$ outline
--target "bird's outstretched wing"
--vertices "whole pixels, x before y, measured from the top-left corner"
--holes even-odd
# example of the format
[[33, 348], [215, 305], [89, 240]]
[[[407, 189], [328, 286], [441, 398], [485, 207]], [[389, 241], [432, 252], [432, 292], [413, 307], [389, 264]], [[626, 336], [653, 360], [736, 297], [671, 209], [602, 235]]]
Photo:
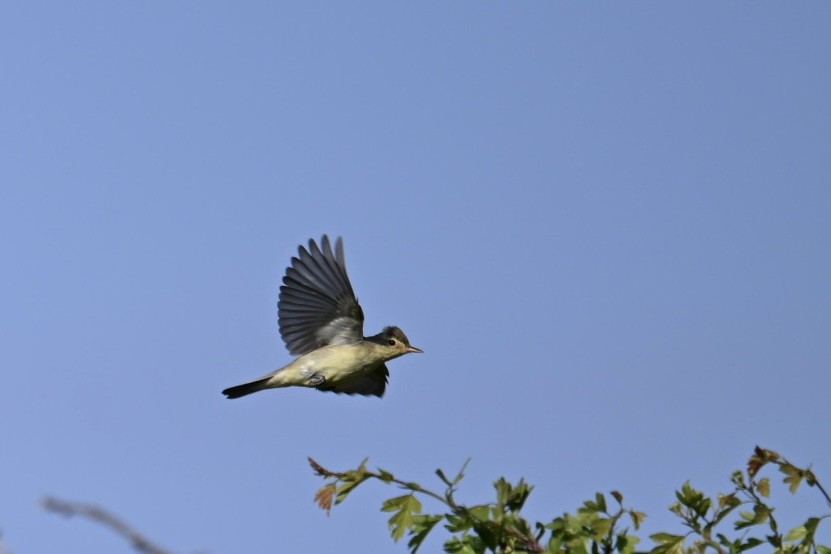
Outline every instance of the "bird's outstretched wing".
[[300, 245], [298, 257], [293, 257], [284, 277], [279, 296], [278, 309], [278, 320], [280, 333], [290, 353], [294, 355], [302, 355], [326, 345], [351, 343], [363, 339], [363, 312], [355, 296], [346, 271], [342, 240], [338, 238], [333, 252], [328, 236], [323, 235], [320, 248], [314, 240], [310, 240], [308, 250]]

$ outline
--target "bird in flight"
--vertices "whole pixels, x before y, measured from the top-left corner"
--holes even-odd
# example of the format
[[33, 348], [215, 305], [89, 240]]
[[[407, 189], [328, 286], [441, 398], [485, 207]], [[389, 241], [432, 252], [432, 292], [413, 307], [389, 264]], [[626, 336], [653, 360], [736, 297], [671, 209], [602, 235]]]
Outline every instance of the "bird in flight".
[[283, 278], [278, 305], [278, 322], [281, 335], [290, 353], [299, 357], [287, 365], [263, 377], [221, 391], [230, 399], [237, 398], [266, 389], [298, 386], [315, 388], [322, 391], [380, 397], [384, 394], [389, 373], [385, 362], [408, 353], [422, 353], [420, 349], [412, 346], [400, 327], [387, 326], [379, 334], [368, 337], [363, 336], [364, 315], [351, 286], [346, 270], [342, 240], [337, 238], [333, 252], [328, 236], [323, 235], [320, 246], [312, 239], [307, 249], [299, 245], [298, 256], [293, 258]]

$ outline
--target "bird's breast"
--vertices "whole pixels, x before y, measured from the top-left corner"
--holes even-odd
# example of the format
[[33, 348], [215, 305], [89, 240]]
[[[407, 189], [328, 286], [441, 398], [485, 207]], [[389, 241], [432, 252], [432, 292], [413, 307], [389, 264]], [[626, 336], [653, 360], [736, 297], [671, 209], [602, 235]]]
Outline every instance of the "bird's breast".
[[355, 344], [333, 345], [323, 347], [298, 358], [293, 364], [304, 374], [318, 373], [322, 374], [329, 380], [335, 380], [364, 371], [376, 365], [381, 360], [377, 355], [373, 346], [365, 343], [353, 343]]

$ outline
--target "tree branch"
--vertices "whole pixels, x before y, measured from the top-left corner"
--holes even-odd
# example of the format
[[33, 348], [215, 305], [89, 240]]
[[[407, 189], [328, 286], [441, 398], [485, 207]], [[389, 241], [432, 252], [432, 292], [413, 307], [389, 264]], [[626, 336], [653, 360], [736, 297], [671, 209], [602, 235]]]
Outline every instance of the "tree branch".
[[45, 497], [42, 502], [43, 507], [48, 511], [58, 513], [67, 517], [80, 516], [97, 522], [111, 529], [128, 540], [136, 550], [145, 554], [172, 554], [171, 552], [154, 544], [138, 532], [133, 529], [120, 519], [103, 509], [93, 505], [61, 500], [53, 497]]

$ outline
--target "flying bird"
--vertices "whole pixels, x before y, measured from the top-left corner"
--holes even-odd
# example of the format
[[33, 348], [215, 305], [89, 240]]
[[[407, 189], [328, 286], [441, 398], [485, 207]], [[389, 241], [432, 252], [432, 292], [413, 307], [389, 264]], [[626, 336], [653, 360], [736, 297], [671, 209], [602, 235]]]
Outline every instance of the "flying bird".
[[385, 362], [409, 353], [422, 353], [420, 349], [412, 346], [400, 327], [388, 326], [375, 336], [363, 337], [364, 316], [347, 275], [342, 240], [337, 238], [333, 252], [328, 236], [323, 235], [320, 246], [311, 239], [307, 249], [299, 245], [298, 256], [293, 258], [283, 278], [278, 305], [278, 321], [280, 333], [290, 353], [299, 357], [285, 366], [256, 380], [222, 390], [228, 399], [237, 398], [266, 389], [298, 386], [315, 388], [322, 391], [380, 397], [384, 394], [389, 374]]

